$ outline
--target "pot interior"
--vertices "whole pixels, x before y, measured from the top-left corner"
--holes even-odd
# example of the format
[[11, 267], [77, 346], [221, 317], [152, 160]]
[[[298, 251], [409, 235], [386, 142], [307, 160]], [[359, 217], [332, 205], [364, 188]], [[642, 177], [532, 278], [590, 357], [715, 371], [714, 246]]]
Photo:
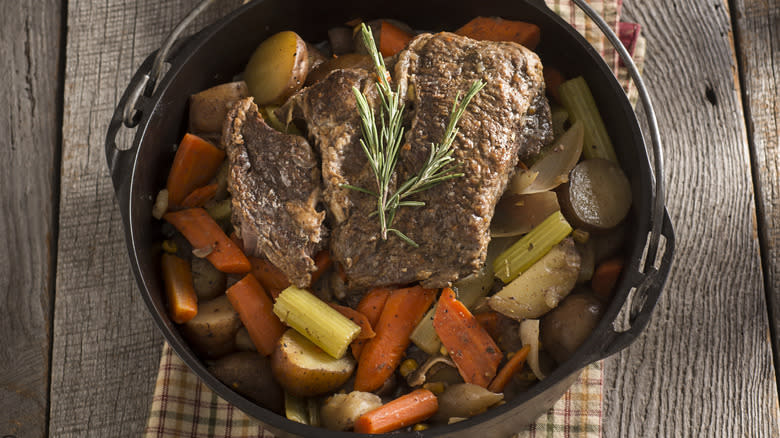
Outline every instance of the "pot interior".
[[[245, 399], [210, 375], [203, 364], [188, 347], [167, 315], [162, 280], [159, 273], [159, 256], [153, 244], [160, 239], [159, 224], [150, 215], [156, 192], [164, 186], [176, 145], [185, 131], [188, 95], [230, 80], [241, 71], [255, 47], [268, 36], [281, 30], [294, 30], [310, 43], [325, 40], [329, 29], [352, 19], [396, 18], [416, 28], [434, 31], [456, 29], [475, 16], [496, 16], [535, 23], [542, 28], [542, 38], [537, 50], [545, 65], [555, 66], [568, 77], [583, 75], [591, 88], [632, 189], [633, 205], [627, 221], [628, 233], [624, 251], [629, 269], [638, 265], [648, 230], [652, 184], [649, 163], [635, 115], [613, 74], [590, 45], [538, 0], [482, 0], [478, 2], [449, 2], [396, 0], [389, 9], [374, 2], [355, 3], [346, 1], [308, 2], [300, 0], [264, 0], [246, 5], [187, 41], [170, 60], [172, 65], [153, 98], [142, 102], [143, 117], [136, 133], [127, 226], [130, 234], [128, 243], [141, 292], [162, 332], [179, 356], [219, 395], [262, 422], [280, 436], [356, 436], [351, 433], [330, 432], [292, 422]], [[451, 435], [474, 436], [477, 432], [491, 436], [505, 435], [534, 420], [551, 406], [575, 380], [579, 369], [597, 358], [603, 346], [591, 341], [612, 333], [611, 324], [626, 299], [629, 287], [623, 279], [600, 324], [580, 351], [546, 379], [506, 404], [463, 422], [426, 431], [425, 436]]]

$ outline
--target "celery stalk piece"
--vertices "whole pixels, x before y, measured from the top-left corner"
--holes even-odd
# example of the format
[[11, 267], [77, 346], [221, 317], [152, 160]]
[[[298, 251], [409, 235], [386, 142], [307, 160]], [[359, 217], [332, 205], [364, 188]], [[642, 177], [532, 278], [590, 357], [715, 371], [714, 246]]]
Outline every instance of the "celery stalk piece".
[[232, 203], [230, 198], [228, 198], [206, 207], [208, 214], [218, 223], [222, 221], [229, 220], [231, 216], [232, 210]]
[[535, 228], [525, 235], [509, 248], [498, 256], [493, 264], [493, 270], [496, 276], [505, 283], [509, 283], [543, 256], [554, 246], [561, 242], [572, 231], [572, 227], [565, 219], [560, 211], [556, 211]]
[[[453, 288], [457, 292], [458, 298], [466, 307], [470, 309], [474, 307], [481, 298], [487, 295], [491, 288], [493, 281], [492, 273], [485, 267], [479, 271], [455, 282]], [[441, 344], [432, 324], [436, 308], [435, 304], [417, 325], [409, 338], [415, 343], [415, 345], [430, 355], [438, 354]]]
[[309, 424], [309, 418], [308, 405], [306, 400], [302, 398], [291, 395], [285, 391], [285, 416], [290, 420], [305, 424]]
[[572, 123], [583, 121], [585, 131], [584, 136], [585, 143], [583, 147], [583, 154], [587, 159], [596, 158], [608, 159], [614, 162], [618, 162], [613, 146], [592, 94], [584, 78], [580, 76], [565, 82], [559, 86], [559, 94], [562, 103], [569, 114]]
[[291, 285], [280, 293], [274, 305], [273, 312], [284, 322], [334, 358], [339, 359], [343, 357], [349, 345], [360, 333], [360, 327], [311, 293]]

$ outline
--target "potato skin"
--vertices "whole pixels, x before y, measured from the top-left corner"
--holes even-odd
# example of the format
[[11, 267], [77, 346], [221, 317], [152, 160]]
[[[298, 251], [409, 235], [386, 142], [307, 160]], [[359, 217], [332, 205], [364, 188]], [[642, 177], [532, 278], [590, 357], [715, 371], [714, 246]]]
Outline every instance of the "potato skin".
[[271, 356], [271, 369], [276, 379], [287, 392], [298, 397], [310, 397], [334, 391], [348, 380], [355, 368], [355, 361], [348, 355], [336, 360], [294, 330], [289, 328], [279, 340], [275, 349]]
[[540, 325], [540, 335], [545, 351], [549, 354], [560, 364], [573, 355], [576, 350], [587, 338], [592, 332], [598, 323], [603, 313], [603, 305], [591, 292], [571, 294], [562, 301], [560, 305], [542, 318]]
[[249, 94], [247, 86], [243, 81], [235, 82], [218, 85], [190, 96], [189, 127], [189, 131], [200, 134], [221, 134], [222, 126], [229, 109], [235, 102], [248, 96]]
[[240, 394], [273, 411], [279, 413], [283, 411], [284, 401], [284, 394], [282, 388], [274, 379], [271, 371], [270, 362], [267, 358], [255, 352], [237, 352], [224, 357], [216, 361], [209, 369], [212, 374], [225, 384]]
[[189, 344], [199, 355], [208, 358], [216, 358], [226, 355], [234, 350], [235, 337], [236, 333], [241, 326], [240, 318], [233, 308], [226, 296], [222, 296], [199, 304], [198, 315], [181, 326], [182, 333]]
[[273, 35], [261, 43], [251, 57], [244, 71], [244, 78], [250, 93], [254, 98], [257, 105], [262, 106], [270, 104], [280, 105], [285, 102], [287, 98], [302, 87], [310, 70], [308, 50], [306, 42], [293, 31], [284, 31]]
[[630, 182], [622, 170], [616, 163], [603, 159], [594, 158], [580, 162], [571, 172], [569, 181], [556, 188], [562, 212], [568, 221], [575, 227], [595, 232], [604, 231], [617, 226], [624, 220], [630, 210], [632, 199]]

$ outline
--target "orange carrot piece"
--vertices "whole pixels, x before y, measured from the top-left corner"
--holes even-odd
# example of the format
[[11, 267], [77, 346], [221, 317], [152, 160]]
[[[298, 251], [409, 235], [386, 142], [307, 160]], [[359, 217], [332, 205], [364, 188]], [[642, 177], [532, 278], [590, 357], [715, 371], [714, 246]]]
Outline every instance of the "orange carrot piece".
[[161, 259], [162, 270], [165, 287], [169, 313], [171, 320], [178, 324], [182, 324], [197, 316], [197, 296], [194, 290], [190, 265], [188, 261], [180, 258], [172, 254], [164, 253]]
[[436, 290], [430, 289], [425, 289], [419, 286], [400, 289], [391, 292], [386, 301], [378, 322], [373, 329], [377, 335], [368, 341], [360, 356], [354, 386], [355, 390], [369, 392], [378, 389], [394, 371], [399, 364], [404, 353], [411, 341], [409, 337], [416, 326], [435, 299]]
[[181, 206], [187, 208], [201, 207], [208, 201], [214, 197], [217, 191], [218, 185], [216, 184], [211, 184], [195, 189], [181, 202]]
[[249, 260], [243, 253], [203, 208], [193, 208], [174, 212], [166, 213], [163, 218], [174, 226], [192, 245], [196, 249], [212, 248], [212, 250], [206, 257], [218, 270], [228, 273], [245, 273], [250, 271], [252, 267]]
[[534, 50], [540, 41], [540, 28], [534, 24], [520, 21], [506, 20], [496, 17], [476, 17], [463, 26], [459, 29], [455, 31], [456, 34], [469, 37], [477, 40], [496, 41], [512, 41], [521, 44], [529, 49]]
[[485, 387], [492, 381], [503, 356], [502, 352], [485, 329], [480, 326], [476, 319], [462, 303], [458, 301], [454, 292], [449, 288], [445, 288], [442, 292], [434, 315], [433, 326], [442, 343], [447, 349], [465, 382]]
[[498, 373], [490, 384], [487, 389], [492, 392], [497, 393], [502, 392], [514, 374], [521, 370], [530, 351], [530, 345], [526, 345], [515, 353]]
[[438, 400], [434, 393], [426, 389], [417, 389], [362, 415], [355, 421], [354, 430], [357, 433], [378, 434], [393, 431], [425, 420], [433, 415], [438, 409]]
[[369, 339], [374, 337], [375, 333], [366, 316], [354, 309], [334, 303], [329, 303], [330, 306], [349, 319], [361, 327], [361, 331], [356, 339]]
[[250, 257], [252, 268], [252, 273], [264, 287], [267, 290], [278, 290], [280, 291], [286, 288], [291, 284], [284, 273], [264, 257]]
[[622, 271], [625, 262], [620, 258], [612, 258], [603, 262], [595, 269], [591, 279], [591, 288], [598, 297], [605, 300], [609, 300]]
[[314, 260], [315, 265], [316, 269], [311, 275], [311, 282], [312, 286], [320, 277], [332, 267], [332, 261], [329, 250], [323, 250], [315, 255]]
[[238, 313], [243, 324], [246, 328], [253, 343], [259, 352], [266, 356], [270, 355], [274, 350], [277, 342], [285, 330], [284, 326], [277, 316], [273, 313], [273, 304], [261, 285], [251, 273], [227, 289], [226, 294], [233, 307]]
[[379, 42], [379, 49], [384, 57], [389, 57], [394, 55], [404, 48], [413, 37], [413, 35], [384, 20], [381, 23]]
[[491, 338], [495, 340], [499, 337], [501, 333], [500, 329], [501, 321], [501, 316], [498, 312], [492, 311], [482, 312], [484, 313], [475, 314], [474, 316], [478, 323], [487, 331]]
[[173, 161], [169, 174], [166, 187], [168, 192], [170, 206], [180, 206], [182, 201], [195, 189], [208, 183], [214, 176], [225, 157], [225, 152], [219, 149], [207, 141], [195, 135], [187, 133], [182, 139]]
[[[390, 289], [384, 288], [378, 288], [372, 290], [365, 295], [357, 306], [356, 310], [366, 316], [372, 327], [376, 327], [385, 304], [390, 293]], [[368, 340], [362, 339], [357, 339], [351, 343], [351, 350], [355, 359], [359, 359], [363, 349]]]
[[543, 70], [543, 74], [545, 82], [546, 90], [556, 101], [560, 102], [559, 88], [562, 83], [566, 80], [562, 73], [558, 69], [549, 66], [545, 66]]

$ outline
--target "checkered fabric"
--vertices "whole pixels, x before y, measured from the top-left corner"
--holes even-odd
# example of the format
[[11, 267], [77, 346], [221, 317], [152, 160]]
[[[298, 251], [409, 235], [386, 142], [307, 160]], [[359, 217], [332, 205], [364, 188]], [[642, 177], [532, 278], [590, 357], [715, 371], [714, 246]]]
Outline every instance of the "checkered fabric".
[[[159, 371], [146, 431], [146, 438], [201, 437], [249, 438], [272, 437], [258, 422], [217, 396], [175, 355], [169, 345], [164, 344]], [[601, 361], [584, 368], [577, 381], [550, 410], [533, 424], [517, 431], [516, 438], [565, 438], [601, 438], [603, 373]], [[627, 70], [623, 68], [614, 50], [592, 22], [568, 0], [546, 0], [548, 6], [569, 22], [585, 36], [613, 69], [633, 104], [637, 98], [636, 90], [630, 81]], [[590, 0], [590, 4], [612, 26], [632, 55], [636, 64], [640, 69], [644, 63], [645, 41], [639, 34], [641, 29], [638, 24], [620, 22], [621, 0]]]

